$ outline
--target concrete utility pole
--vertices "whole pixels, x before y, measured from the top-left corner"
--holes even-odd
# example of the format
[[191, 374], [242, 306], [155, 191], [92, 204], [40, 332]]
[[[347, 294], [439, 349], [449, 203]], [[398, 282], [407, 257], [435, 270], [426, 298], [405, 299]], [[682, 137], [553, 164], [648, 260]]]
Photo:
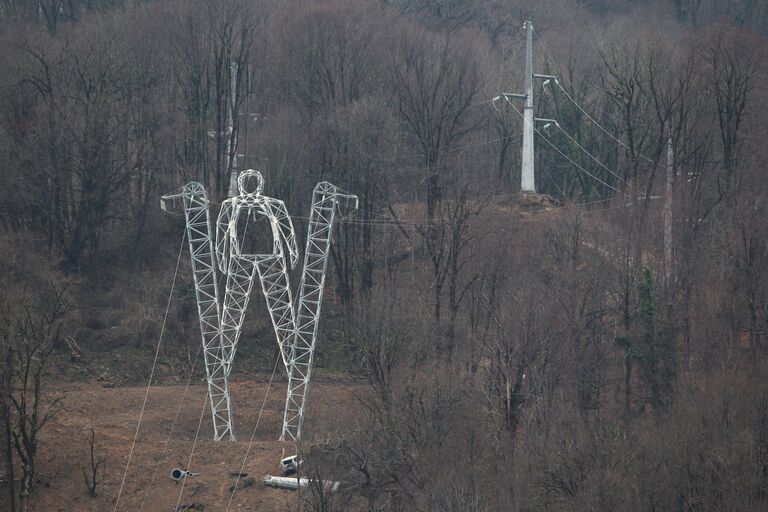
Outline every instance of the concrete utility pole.
[[533, 27], [531, 21], [526, 21], [524, 25], [527, 38], [527, 47], [524, 84], [525, 88], [525, 94], [513, 93], [503, 93], [493, 99], [493, 103], [503, 98], [520, 114], [519, 110], [512, 104], [510, 98], [523, 99], [524, 103], [522, 116], [524, 121], [521, 174], [521, 193], [536, 193], [534, 167], [534, 135], [536, 131], [534, 122], [548, 123], [545, 128], [551, 124], [558, 126], [557, 121], [552, 119], [535, 118], [533, 110], [533, 78], [544, 79], [544, 86], [551, 80], [557, 81], [555, 75], [549, 75], [533, 73], [532, 39]]
[[672, 259], [673, 249], [672, 236], [673, 180], [673, 151], [672, 138], [669, 137], [667, 147], [667, 158], [665, 182], [665, 194], [663, 214], [664, 232], [664, 259], [665, 281], [666, 288], [670, 286], [672, 281]]
[[534, 158], [534, 125], [533, 102], [533, 79], [532, 56], [532, 35], [533, 29], [531, 21], [526, 21], [524, 26], [526, 30], [527, 43], [526, 50], [525, 77], [524, 81], [525, 89], [525, 101], [523, 111], [524, 122], [523, 133], [522, 159], [521, 174], [521, 192], [535, 193]]

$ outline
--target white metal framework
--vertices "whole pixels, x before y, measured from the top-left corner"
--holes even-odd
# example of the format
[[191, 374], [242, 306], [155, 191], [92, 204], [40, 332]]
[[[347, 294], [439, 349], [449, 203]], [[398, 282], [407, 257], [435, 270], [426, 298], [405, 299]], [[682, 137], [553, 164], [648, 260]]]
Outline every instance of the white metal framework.
[[[316, 341], [327, 263], [335, 218], [341, 198], [351, 210], [357, 209], [357, 196], [340, 193], [335, 186], [323, 181], [314, 188], [303, 271], [300, 286], [298, 309], [294, 309], [286, 259], [286, 249], [290, 258], [291, 268], [295, 267], [299, 255], [292, 221], [282, 201], [262, 195], [263, 179], [259, 171], [247, 170], [238, 177], [239, 194], [224, 201], [217, 219], [215, 248], [212, 240], [207, 195], [202, 185], [193, 182], [162, 198], [162, 208], [168, 212], [168, 201], [183, 200], [206, 364], [206, 374], [211, 403], [215, 440], [234, 437], [231, 406], [227, 380], [230, 373], [255, 277], [258, 274], [288, 377], [288, 387], [281, 440], [287, 439], [298, 440], [300, 436]], [[257, 217], [268, 218], [271, 227], [273, 243], [271, 254], [246, 253], [245, 235], [248, 225]], [[219, 269], [226, 277], [224, 304], [219, 303], [216, 270], [217, 260]], [[248, 180], [255, 180], [256, 185], [251, 191], [247, 189]]]
[[300, 285], [296, 327], [288, 352], [288, 387], [281, 440], [292, 439], [297, 441], [300, 437], [304, 414], [304, 410], [312, 366], [317, 335], [329, 252], [332, 236], [334, 220], [340, 199], [344, 199], [351, 211], [358, 208], [358, 196], [340, 193], [334, 185], [325, 181], [317, 184], [314, 190], [306, 244], [304, 267]]
[[[226, 283], [221, 326], [221, 340], [227, 376], [229, 375], [239, 339], [255, 275], [258, 272], [279, 345], [281, 349], [294, 330], [292, 302], [285, 253], [285, 245], [291, 258], [291, 268], [295, 267], [298, 257], [298, 249], [291, 219], [282, 201], [262, 195], [263, 179], [258, 171], [248, 170], [240, 174], [238, 181], [239, 195], [223, 201], [217, 221], [216, 240], [216, 252], [220, 270], [226, 274]], [[267, 254], [251, 254], [244, 252], [245, 230], [257, 215], [269, 219], [273, 241], [272, 253]], [[255, 178], [257, 185], [253, 191], [246, 190], [246, 181]], [[240, 233], [241, 220], [245, 221], [242, 225], [245, 229]]]
[[161, 206], [164, 211], [169, 211], [181, 199], [186, 220], [187, 237], [189, 244], [204, 354], [206, 377], [210, 399], [215, 441], [227, 437], [234, 439], [231, 411], [224, 352], [222, 348], [220, 332], [220, 310], [217, 279], [214, 265], [215, 259], [210, 233], [210, 221], [207, 195], [203, 186], [196, 182], [191, 182], [173, 193], [162, 197]]

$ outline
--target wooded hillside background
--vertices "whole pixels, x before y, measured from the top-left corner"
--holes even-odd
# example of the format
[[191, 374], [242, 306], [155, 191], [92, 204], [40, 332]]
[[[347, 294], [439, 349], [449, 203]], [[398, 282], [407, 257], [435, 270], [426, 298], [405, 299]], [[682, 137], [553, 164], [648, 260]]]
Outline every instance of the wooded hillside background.
[[[334, 458], [337, 478], [353, 483], [370, 510], [666, 510], [670, 511], [765, 510], [768, 505], [768, 232], [766, 44], [768, 3], [748, 0], [576, 1], [177, 0], [173, 1], [0, 0], [0, 266], [4, 347], [26, 342], [24, 323], [40, 316], [51, 320], [42, 337], [53, 346], [48, 390], [59, 380], [107, 379], [120, 385], [146, 382], [182, 238], [183, 220], [160, 212], [159, 197], [194, 178], [206, 186], [215, 208], [226, 197], [232, 166], [262, 170], [266, 194], [285, 201], [303, 240], [312, 187], [323, 178], [360, 197], [360, 207], [336, 232], [318, 352], [318, 372], [365, 380], [372, 390], [349, 415], [349, 431], [312, 433], [313, 440]], [[533, 21], [535, 72], [557, 75], [560, 84], [535, 85], [536, 115], [561, 124], [536, 136], [536, 182], [541, 196], [519, 197], [522, 118], [510, 104], [490, 100], [503, 92], [522, 92], [526, 20]], [[186, 374], [199, 344], [193, 283], [185, 252], [173, 293], [162, 359], [167, 376]], [[269, 371], [277, 351], [261, 303], [249, 313], [238, 364]], [[667, 143], [674, 149], [672, 266], [664, 266], [662, 217]], [[227, 116], [231, 102], [237, 146], [230, 151]], [[330, 511], [359, 502], [337, 498]], [[52, 300], [63, 307], [47, 316]]]

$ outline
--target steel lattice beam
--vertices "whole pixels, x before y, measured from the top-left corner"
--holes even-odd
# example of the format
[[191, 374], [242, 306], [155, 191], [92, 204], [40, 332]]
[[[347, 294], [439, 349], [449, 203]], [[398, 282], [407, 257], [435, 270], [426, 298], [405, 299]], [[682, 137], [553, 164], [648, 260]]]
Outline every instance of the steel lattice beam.
[[287, 355], [288, 385], [281, 440], [291, 439], [296, 440], [300, 438], [309, 383], [311, 374], [319, 322], [329, 252], [332, 239], [333, 225], [340, 197], [354, 204], [353, 209], [357, 209], [357, 196], [340, 193], [336, 187], [328, 182], [321, 182], [314, 188], [305, 253], [304, 265], [299, 292], [299, 301], [296, 316], [296, 328], [290, 344], [284, 351]]
[[230, 398], [227, 376], [224, 363], [225, 357], [220, 340], [220, 310], [217, 279], [214, 264], [215, 260], [210, 227], [209, 206], [206, 192], [202, 184], [191, 182], [174, 193], [162, 197], [161, 202], [163, 210], [168, 211], [171, 203], [181, 199], [186, 220], [187, 239], [188, 238], [204, 354], [204, 358], [215, 440], [220, 440], [226, 437], [234, 439]]

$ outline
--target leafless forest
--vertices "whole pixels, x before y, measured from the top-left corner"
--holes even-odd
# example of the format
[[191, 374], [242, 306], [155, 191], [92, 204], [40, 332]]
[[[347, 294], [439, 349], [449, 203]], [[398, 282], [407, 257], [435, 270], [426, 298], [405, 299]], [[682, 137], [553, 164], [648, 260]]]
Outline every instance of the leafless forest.
[[[324, 383], [354, 383], [356, 396], [338, 407], [333, 429], [310, 417], [303, 445], [312, 472], [345, 483], [333, 496], [320, 488], [297, 494], [291, 510], [448, 511], [768, 511], [768, 116], [768, 2], [744, 0], [314, 0], [0, 0], [0, 313], [2, 503], [26, 511], [56, 473], [40, 464], [58, 445], [37, 441], [68, 412], [66, 386], [81, 382], [113, 387], [146, 386], [168, 299], [172, 294], [155, 383], [200, 381], [200, 339], [187, 253], [171, 290], [184, 221], [160, 211], [159, 197], [194, 178], [206, 186], [215, 208], [227, 196], [232, 168], [262, 170], [267, 194], [285, 200], [302, 244], [313, 186], [325, 179], [360, 197], [360, 209], [335, 231], [315, 372]], [[536, 136], [536, 195], [520, 195], [521, 104], [491, 99], [523, 88], [526, 19], [534, 23], [534, 71], [559, 77], [557, 82], [535, 83], [535, 115], [559, 121]], [[261, 299], [253, 301], [236, 364], [244, 379], [268, 376], [278, 351]], [[83, 446], [82, 510], [104, 481], [120, 482], [125, 451], [99, 461], [105, 437], [97, 427], [72, 442]], [[671, 259], [665, 260], [664, 197], [672, 198]], [[674, 153], [670, 191], [665, 188], [669, 139]], [[214, 443], [204, 426], [197, 444]]]

